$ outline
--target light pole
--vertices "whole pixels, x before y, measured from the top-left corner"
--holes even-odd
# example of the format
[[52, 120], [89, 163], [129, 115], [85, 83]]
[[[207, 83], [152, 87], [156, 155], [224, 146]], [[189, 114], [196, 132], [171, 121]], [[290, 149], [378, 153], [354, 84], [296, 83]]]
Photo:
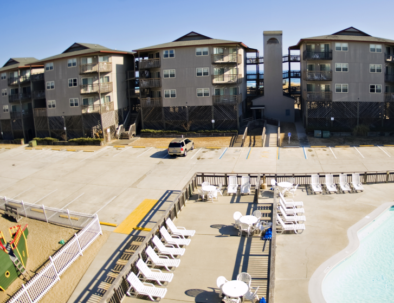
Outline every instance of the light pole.
[[66, 117], [62, 116], [63, 120], [65, 135], [65, 141], [67, 141], [67, 131], [66, 127], [65, 118]]

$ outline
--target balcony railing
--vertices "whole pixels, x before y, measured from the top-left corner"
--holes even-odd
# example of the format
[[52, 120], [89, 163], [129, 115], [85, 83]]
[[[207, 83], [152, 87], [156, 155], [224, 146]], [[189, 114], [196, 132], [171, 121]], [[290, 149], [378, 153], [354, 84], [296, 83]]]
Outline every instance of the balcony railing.
[[394, 74], [387, 74], [386, 72], [385, 77], [385, 82], [394, 82]]
[[332, 101], [332, 92], [330, 91], [322, 91], [320, 92], [304, 92], [303, 96], [306, 101]]
[[242, 102], [242, 95], [240, 94], [238, 95], [216, 95], [212, 96], [212, 100], [213, 104], [237, 104], [241, 102]]
[[212, 61], [213, 64], [230, 63], [238, 64], [242, 63], [242, 56], [243, 55], [234, 53], [235, 54], [213, 54], [211, 55]]
[[162, 98], [152, 98], [149, 97], [145, 98], [141, 98], [141, 106], [144, 107], [161, 107], [162, 105]]
[[34, 82], [39, 81], [43, 81], [44, 79], [44, 73], [39, 73], [41, 74], [35, 74], [31, 75], [31, 80]]
[[97, 63], [81, 64], [80, 67], [80, 72], [81, 74], [90, 73], [96, 73], [99, 71], [103, 73], [112, 71], [112, 62], [95, 62]]
[[128, 71], [127, 72], [127, 80], [131, 80], [136, 78], [136, 71], [134, 70], [130, 70]]
[[22, 112], [18, 111], [11, 111], [10, 114], [10, 118], [13, 119], [21, 119], [22, 117]]
[[18, 102], [20, 99], [20, 95], [18, 94], [11, 94], [13, 95], [9, 95], [8, 98], [10, 103]]
[[161, 79], [159, 78], [140, 78], [139, 81], [140, 88], [152, 88], [161, 87]]
[[9, 77], [8, 80], [8, 85], [12, 86], [13, 85], [18, 85], [19, 83], [19, 77]]
[[161, 64], [160, 58], [154, 58], [152, 59], [148, 59], [139, 61], [139, 68], [140, 70], [143, 69], [160, 68]]
[[90, 113], [104, 113], [115, 110], [114, 109], [114, 102], [102, 103], [101, 106], [99, 102], [98, 102], [91, 105], [82, 105], [81, 108], [83, 114]]
[[385, 93], [385, 101], [388, 102], [394, 102], [394, 92], [390, 93]]
[[47, 108], [35, 108], [34, 111], [34, 116], [37, 117], [46, 117], [47, 115]]
[[215, 84], [234, 84], [238, 82], [238, 78], [239, 80], [241, 77], [241, 75], [235, 74], [224, 74], [222, 75], [212, 75], [212, 83]]
[[[300, 62], [300, 57], [302, 56], [298, 55], [290, 55], [290, 62]], [[289, 57], [288, 55], [284, 55], [282, 58], [282, 62], [285, 63], [285, 62], [289, 62]]]
[[45, 99], [45, 91], [33, 91], [32, 93], [33, 99]]
[[31, 79], [30, 75], [24, 75], [26, 76], [21, 76], [20, 78], [20, 82], [21, 84], [25, 83], [30, 82], [30, 78]]
[[388, 62], [394, 62], [394, 54], [389, 54], [385, 53], [385, 60]]
[[98, 94], [100, 90], [100, 93], [107, 93], [112, 91], [113, 89], [113, 87], [112, 82], [106, 82], [106, 83], [81, 85], [80, 84], [81, 94]]
[[114, 109], [114, 102], [108, 102], [101, 105], [101, 113], [105, 113], [111, 111], [115, 110]]
[[246, 58], [246, 64], [248, 65], [252, 65], [263, 64], [264, 62], [264, 57], [250, 57]]
[[32, 96], [33, 95], [29, 92], [30, 93], [21, 93], [20, 95], [20, 99], [23, 100], [30, 100]]
[[332, 79], [332, 71], [316, 71], [318, 72], [306, 71], [304, 69], [304, 74], [303, 76], [304, 80], [311, 81], [331, 81]]
[[303, 53], [303, 59], [306, 60], [332, 60], [332, 50], [323, 52], [312, 51], [308, 51], [306, 49]]

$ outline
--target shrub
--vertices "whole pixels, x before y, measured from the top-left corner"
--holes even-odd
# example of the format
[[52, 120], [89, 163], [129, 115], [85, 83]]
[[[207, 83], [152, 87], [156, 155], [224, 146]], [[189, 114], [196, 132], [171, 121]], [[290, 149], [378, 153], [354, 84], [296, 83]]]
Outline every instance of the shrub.
[[101, 138], [74, 138], [76, 139], [71, 139], [67, 142], [72, 142], [77, 143], [81, 145], [94, 144], [100, 143], [100, 142], [104, 140]]
[[353, 135], [355, 136], [359, 135], [362, 136], [366, 136], [369, 131], [370, 130], [368, 126], [364, 125], [359, 125], [355, 127], [354, 127], [352, 131]]
[[41, 138], [37, 137], [32, 139], [35, 140], [38, 142], [46, 141], [53, 142], [58, 142], [59, 140], [55, 138], [49, 137]]
[[175, 133], [179, 134], [186, 133], [192, 134], [201, 133], [238, 133], [238, 131], [236, 130], [207, 130], [191, 131], [187, 131], [169, 130], [156, 130], [148, 129], [145, 129], [141, 130], [141, 133], [165, 133], [163, 134], [170, 133]]

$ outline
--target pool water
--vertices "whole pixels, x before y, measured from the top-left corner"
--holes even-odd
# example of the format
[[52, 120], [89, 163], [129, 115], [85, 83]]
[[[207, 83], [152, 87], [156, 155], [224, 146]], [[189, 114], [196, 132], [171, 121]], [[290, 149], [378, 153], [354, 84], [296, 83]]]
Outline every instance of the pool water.
[[373, 303], [394, 302], [394, 212], [391, 208], [383, 213], [371, 223], [358, 232], [358, 236], [360, 240], [360, 245], [358, 249], [355, 253], [335, 267], [326, 277], [323, 282], [322, 288], [324, 297], [327, 303], [350, 303], [355, 302], [360, 303], [364, 302]]

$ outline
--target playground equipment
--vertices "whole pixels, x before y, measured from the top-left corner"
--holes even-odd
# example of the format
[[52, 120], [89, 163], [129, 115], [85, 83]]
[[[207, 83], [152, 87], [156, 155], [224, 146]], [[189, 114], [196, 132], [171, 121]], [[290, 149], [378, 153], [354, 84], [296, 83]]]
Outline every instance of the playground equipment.
[[28, 225], [26, 224], [22, 230], [22, 225], [18, 225], [8, 228], [12, 239], [13, 240], [7, 243], [4, 236], [0, 230], [0, 289], [4, 291], [17, 279], [19, 275], [23, 275], [27, 281], [30, 277], [26, 269], [26, 266], [28, 258], [28, 248], [27, 244], [28, 230]]

